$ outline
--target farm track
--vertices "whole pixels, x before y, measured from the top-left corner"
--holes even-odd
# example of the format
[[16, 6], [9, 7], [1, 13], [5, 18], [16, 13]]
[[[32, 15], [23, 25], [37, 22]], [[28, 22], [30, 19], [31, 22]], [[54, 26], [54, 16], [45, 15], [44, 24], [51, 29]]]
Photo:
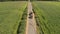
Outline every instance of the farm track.
[[28, 11], [27, 15], [28, 13], [27, 18], [26, 30], [26, 34], [37, 34], [36, 29], [36, 23], [34, 15], [34, 13], [32, 13], [32, 16], [34, 17], [30, 18], [28, 17], [30, 16], [29, 13], [34, 12], [32, 10], [32, 6], [31, 2], [28, 2]]

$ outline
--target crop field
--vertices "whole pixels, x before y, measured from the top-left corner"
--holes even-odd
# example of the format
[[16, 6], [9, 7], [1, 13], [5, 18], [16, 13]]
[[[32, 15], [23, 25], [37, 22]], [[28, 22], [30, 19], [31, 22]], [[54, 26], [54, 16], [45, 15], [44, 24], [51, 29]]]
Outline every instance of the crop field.
[[16, 1], [18, 2], [14, 1], [16, 2], [0, 2], [0, 34], [17, 34], [17, 32], [18, 26], [21, 20], [23, 13], [24, 12], [27, 5], [27, 2], [25, 1]]
[[36, 16], [38, 19], [39, 20], [38, 25], [40, 32], [39, 30], [39, 34], [60, 34], [60, 2], [55, 2], [51, 1], [53, 2], [49, 1], [34, 1], [36, 2], [32, 2], [33, 8], [33, 9], [35, 12]]

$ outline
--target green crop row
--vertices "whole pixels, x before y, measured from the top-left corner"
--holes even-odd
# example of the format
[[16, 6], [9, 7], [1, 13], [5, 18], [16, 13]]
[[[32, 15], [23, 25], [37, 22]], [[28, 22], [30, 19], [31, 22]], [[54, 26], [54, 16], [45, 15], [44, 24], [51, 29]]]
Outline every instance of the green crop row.
[[17, 34], [17, 30], [20, 22], [23, 14], [27, 5], [27, 2], [21, 1], [16, 1], [18, 2], [14, 1], [16, 2], [0, 2], [0, 34]]
[[33, 8], [33, 9], [35, 12], [36, 17], [36, 21], [40, 21], [36, 23], [38, 24], [37, 25], [39, 29], [39, 34], [60, 34], [60, 2], [56, 2], [46, 1], [35, 1], [37, 2], [32, 2]]
[[27, 8], [25, 8], [25, 11], [24, 11], [20, 22], [18, 27], [17, 34], [25, 34], [26, 28], [26, 24], [27, 20], [26, 22], [27, 18]]

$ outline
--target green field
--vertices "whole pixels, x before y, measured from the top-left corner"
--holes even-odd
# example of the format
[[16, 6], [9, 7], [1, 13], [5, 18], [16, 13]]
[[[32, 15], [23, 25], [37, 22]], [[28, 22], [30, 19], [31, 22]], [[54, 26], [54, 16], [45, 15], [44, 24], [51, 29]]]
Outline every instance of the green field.
[[[36, 17], [38, 17], [39, 22], [40, 20], [38, 27], [40, 31], [40, 32], [39, 34], [60, 34], [60, 2], [55, 2], [51, 1], [53, 2], [47, 1], [35, 1], [37, 2], [32, 2], [33, 4], [32, 3], [33, 7], [34, 11], [35, 11]], [[42, 30], [40, 30], [40, 29], [41, 29]], [[41, 31], [42, 31], [43, 32], [41, 32]]]
[[27, 2], [23, 1], [16, 1], [18, 2], [14, 1], [16, 2], [0, 2], [0, 34], [17, 34], [17, 32], [18, 26], [21, 20], [23, 13], [24, 12], [27, 5]]

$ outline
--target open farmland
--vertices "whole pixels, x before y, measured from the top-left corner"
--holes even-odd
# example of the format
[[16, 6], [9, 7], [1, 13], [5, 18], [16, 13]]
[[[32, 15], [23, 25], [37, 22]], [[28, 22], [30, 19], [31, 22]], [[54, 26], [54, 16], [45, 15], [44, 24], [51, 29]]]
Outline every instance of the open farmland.
[[0, 2], [0, 34], [17, 34], [18, 27], [21, 20], [23, 14], [27, 5], [27, 2], [25, 1], [16, 1], [18, 2], [14, 1], [16, 2]]
[[51, 1], [53, 2], [49, 1], [36, 1], [31, 3], [33, 3], [32, 6], [33, 4], [33, 9], [35, 12], [36, 17], [38, 20], [36, 21], [40, 20], [39, 21], [38, 23], [37, 21], [37, 27], [38, 25], [37, 30], [39, 30], [39, 34], [60, 34], [60, 2], [55, 2]]

